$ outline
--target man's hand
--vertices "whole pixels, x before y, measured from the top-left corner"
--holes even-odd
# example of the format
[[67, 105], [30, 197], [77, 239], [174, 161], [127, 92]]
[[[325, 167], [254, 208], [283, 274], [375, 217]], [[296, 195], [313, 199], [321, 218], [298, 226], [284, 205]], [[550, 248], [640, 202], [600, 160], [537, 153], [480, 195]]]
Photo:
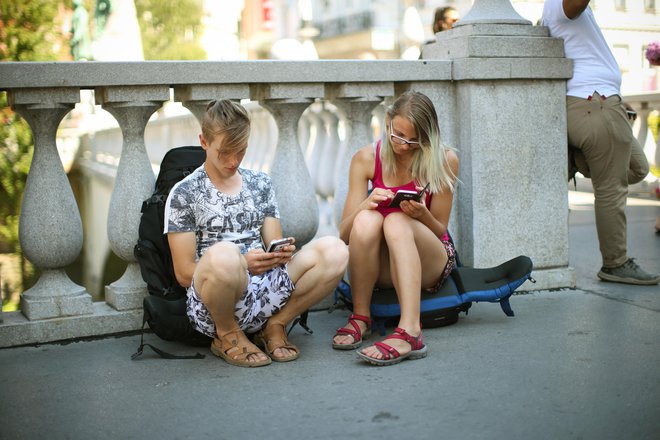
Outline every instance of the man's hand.
[[245, 256], [248, 266], [248, 270], [251, 275], [257, 275], [262, 274], [274, 268], [282, 265], [288, 263], [291, 259], [296, 248], [293, 244], [284, 247], [281, 251], [268, 253], [261, 249], [250, 250]]

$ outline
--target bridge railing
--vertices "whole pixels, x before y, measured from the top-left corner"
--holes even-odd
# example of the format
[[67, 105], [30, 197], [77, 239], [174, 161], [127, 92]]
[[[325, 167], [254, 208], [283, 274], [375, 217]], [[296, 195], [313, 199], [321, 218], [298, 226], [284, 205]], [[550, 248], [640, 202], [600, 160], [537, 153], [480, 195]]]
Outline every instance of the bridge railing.
[[[26, 185], [20, 219], [20, 240], [25, 255], [42, 273], [36, 285], [21, 294], [21, 312], [4, 314], [0, 330], [0, 345], [7, 346], [135, 330], [141, 326], [141, 305], [146, 289], [133, 255], [142, 201], [152, 193], [158, 153], [146, 148], [161, 133], [170, 129], [153, 117], [172, 97], [198, 119], [210, 99], [250, 100], [261, 108], [254, 112], [253, 154], [247, 161], [267, 168], [273, 179], [282, 216], [283, 231], [303, 244], [316, 235], [319, 225], [318, 195], [332, 201], [336, 220], [346, 197], [348, 165], [353, 152], [372, 141], [382, 115], [382, 104], [412, 88], [428, 95], [437, 108], [443, 141], [457, 149], [460, 160], [459, 179], [450, 226], [463, 262], [474, 267], [492, 266], [524, 253], [534, 260], [536, 285], [522, 289], [573, 287], [576, 282], [568, 261], [565, 80], [571, 76], [571, 61], [564, 58], [562, 41], [548, 37], [547, 29], [505, 17], [488, 20], [477, 17], [454, 29], [437, 35], [438, 42], [425, 50], [425, 60], [333, 61], [0, 63], [0, 90], [7, 91], [9, 104], [29, 123], [34, 135], [34, 155]], [[89, 198], [82, 211], [76, 202], [57, 149], [57, 136], [61, 121], [83, 98], [111, 114], [121, 130], [121, 138], [97, 131], [75, 163], [95, 169], [96, 180], [84, 180], [79, 191], [109, 196]], [[105, 287], [105, 301], [93, 301], [85, 288], [72, 282], [63, 269], [78, 257], [84, 246], [99, 246], [98, 236], [106, 236], [111, 250], [128, 264], [123, 276]], [[81, 217], [107, 211], [105, 230], [85, 230]], [[177, 122], [196, 130], [190, 120]]]

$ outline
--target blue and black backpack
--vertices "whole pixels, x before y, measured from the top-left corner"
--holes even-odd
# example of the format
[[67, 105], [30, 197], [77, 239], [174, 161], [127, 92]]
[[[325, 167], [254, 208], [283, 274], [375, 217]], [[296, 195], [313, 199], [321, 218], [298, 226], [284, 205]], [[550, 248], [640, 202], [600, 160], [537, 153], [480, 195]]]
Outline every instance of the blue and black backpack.
[[[529, 257], [521, 255], [495, 267], [485, 268], [473, 268], [461, 266], [457, 257], [457, 266], [451, 273], [447, 280], [435, 291], [421, 290], [421, 323], [423, 328], [431, 328], [451, 325], [457, 322], [461, 312], [467, 314], [473, 302], [490, 302], [499, 303], [506, 316], [515, 316], [510, 304], [510, 298], [518, 287], [528, 280], [535, 282], [531, 276], [533, 265]], [[371, 306], [371, 317], [375, 326], [383, 336], [387, 326], [396, 326], [400, 316], [400, 308], [395, 288], [384, 289], [376, 288], [373, 294]], [[352, 311], [352, 297], [349, 283], [342, 279], [335, 292], [335, 306], [344, 306]]]

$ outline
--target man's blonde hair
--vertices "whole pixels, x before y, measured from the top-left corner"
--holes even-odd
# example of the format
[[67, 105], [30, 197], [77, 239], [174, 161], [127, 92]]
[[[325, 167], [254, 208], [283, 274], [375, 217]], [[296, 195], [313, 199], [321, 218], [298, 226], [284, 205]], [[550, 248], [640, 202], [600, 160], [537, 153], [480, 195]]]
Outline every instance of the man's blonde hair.
[[208, 143], [212, 142], [217, 135], [223, 135], [222, 151], [230, 152], [244, 148], [247, 144], [250, 132], [250, 119], [249, 114], [243, 106], [230, 100], [213, 100], [208, 103], [204, 117], [201, 125], [202, 131], [202, 135]]

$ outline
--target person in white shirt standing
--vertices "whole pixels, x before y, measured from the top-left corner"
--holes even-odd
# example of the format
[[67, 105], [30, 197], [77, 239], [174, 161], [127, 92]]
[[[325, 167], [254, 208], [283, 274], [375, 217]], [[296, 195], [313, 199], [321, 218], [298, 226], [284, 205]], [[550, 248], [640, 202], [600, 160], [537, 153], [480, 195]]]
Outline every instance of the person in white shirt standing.
[[631, 125], [636, 115], [631, 107], [622, 101], [620, 94], [621, 74], [615, 59], [599, 27], [589, 6], [590, 0], [545, 0], [541, 24], [547, 26], [552, 37], [563, 38], [566, 57], [573, 60], [573, 76], [567, 83], [567, 116], [569, 156], [574, 156], [575, 169], [591, 179], [594, 189], [596, 225], [603, 264], [598, 274], [599, 278], [606, 281], [640, 285], [658, 284], [660, 276], [646, 272], [627, 254], [627, 227], [625, 209], [629, 185], [640, 182], [649, 173], [649, 165], [642, 148], [633, 135]]

